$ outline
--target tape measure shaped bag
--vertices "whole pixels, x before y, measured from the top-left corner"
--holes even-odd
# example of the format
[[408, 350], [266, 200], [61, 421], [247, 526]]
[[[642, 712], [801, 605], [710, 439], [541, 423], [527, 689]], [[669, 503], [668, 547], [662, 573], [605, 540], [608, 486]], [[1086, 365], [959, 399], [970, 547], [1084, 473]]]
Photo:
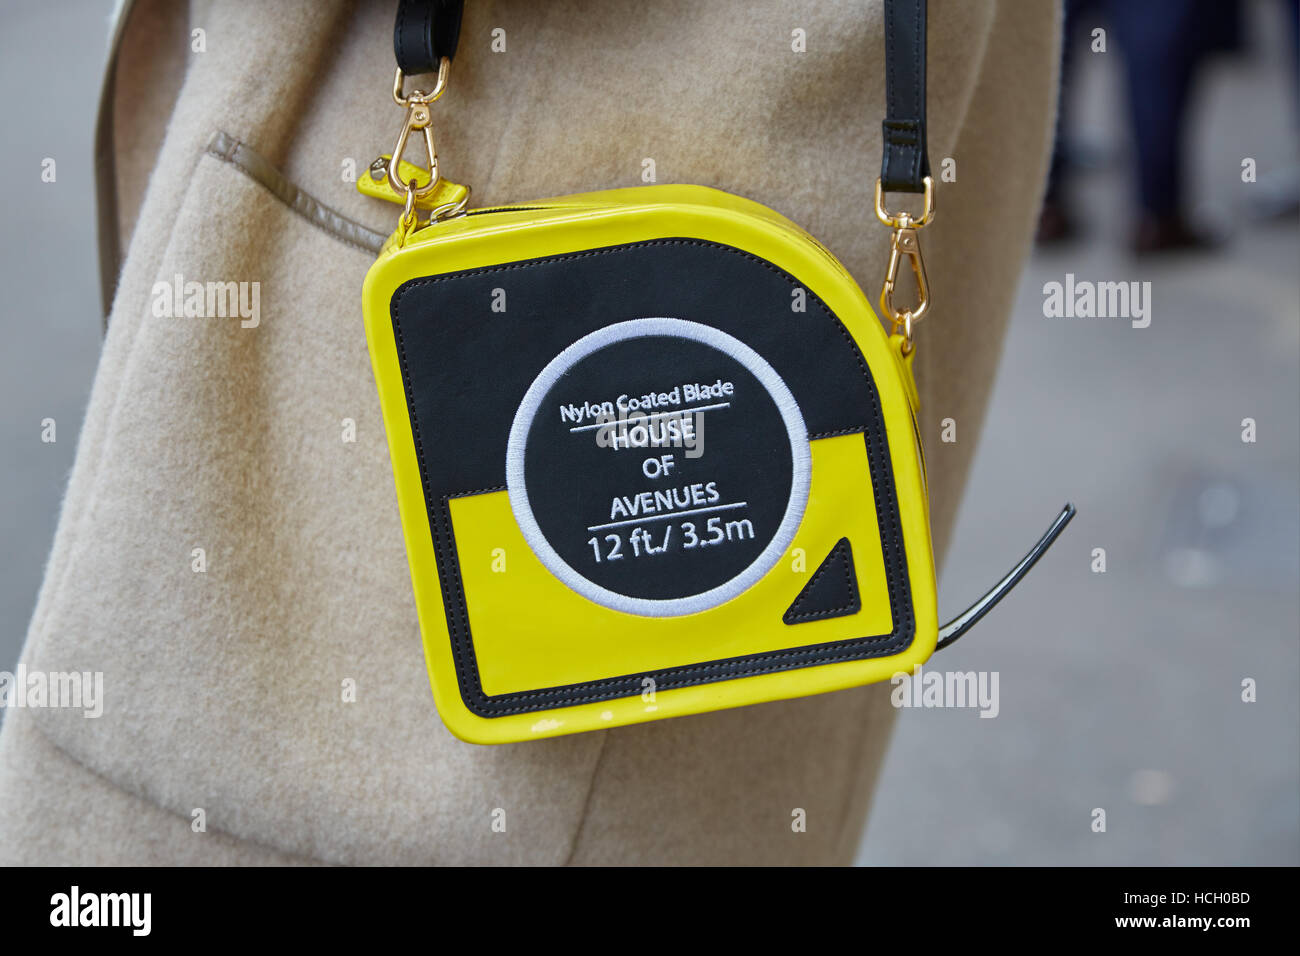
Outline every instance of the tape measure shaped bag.
[[[461, 18], [461, 3], [402, 1], [397, 11], [394, 99], [407, 113], [395, 147], [357, 184], [363, 193], [403, 204], [402, 217], [363, 283], [364, 323], [384, 418], [429, 674], [440, 716], [455, 735], [478, 744], [522, 741], [830, 691], [888, 679], [960, 637], [1023, 576], [1074, 515], [1068, 504], [1041, 541], [999, 584], [949, 626], [938, 624], [925, 473], [911, 367], [916, 327], [930, 307], [918, 235], [935, 214], [924, 136], [925, 3], [886, 0], [887, 109], [876, 213], [894, 232], [880, 305], [893, 330], [888, 336], [852, 275], [814, 238], [788, 219], [749, 199], [694, 185], [659, 185], [571, 195], [494, 208], [468, 209], [469, 190], [440, 176], [430, 107], [446, 91]], [[897, 307], [894, 284], [905, 259], [916, 280], [916, 304]], [[889, 191], [921, 195], [921, 213], [890, 213], [882, 201]], [[404, 91], [406, 74], [437, 73], [430, 92]], [[424, 166], [402, 159], [411, 139], [423, 141]]]

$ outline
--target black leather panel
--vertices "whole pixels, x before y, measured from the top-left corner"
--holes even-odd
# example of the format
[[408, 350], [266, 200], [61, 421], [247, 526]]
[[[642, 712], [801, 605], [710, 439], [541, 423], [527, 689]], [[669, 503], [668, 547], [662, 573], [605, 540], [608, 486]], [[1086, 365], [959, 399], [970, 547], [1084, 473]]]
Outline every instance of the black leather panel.
[[855, 614], [862, 608], [849, 538], [841, 538], [825, 558], [783, 616], [783, 621], [789, 625]]
[[[791, 310], [797, 280], [768, 262], [728, 246], [686, 238], [655, 240], [411, 280], [394, 291], [391, 313], [439, 570], [439, 576], [463, 699], [471, 712], [492, 717], [640, 694], [647, 675], [662, 690], [832, 662], [895, 654], [910, 644], [915, 629], [894, 484], [878, 395], [865, 359], [837, 317], [813, 293], [805, 291], [806, 311]], [[531, 383], [554, 357], [585, 335], [618, 321], [661, 316], [703, 323], [727, 333], [759, 353], [781, 377], [799, 405], [811, 438], [862, 433], [871, 472], [871, 487], [864, 481], [863, 494], [873, 493], [889, 589], [894, 632], [591, 682], [487, 697], [479, 682], [448, 502], [450, 498], [504, 489], [506, 444], [514, 415]]]

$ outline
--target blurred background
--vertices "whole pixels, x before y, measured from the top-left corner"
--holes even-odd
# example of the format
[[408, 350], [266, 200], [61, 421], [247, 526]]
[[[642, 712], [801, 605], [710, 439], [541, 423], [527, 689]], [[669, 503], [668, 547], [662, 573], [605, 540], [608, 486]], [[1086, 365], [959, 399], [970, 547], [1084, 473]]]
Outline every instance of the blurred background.
[[[1067, 497], [1078, 505], [1079, 516], [1014, 596], [933, 664], [947, 670], [1000, 672], [1000, 714], [984, 720], [974, 710], [902, 710], [858, 859], [864, 864], [1300, 864], [1300, 248], [1294, 0], [1123, 0], [1073, 5], [1057, 163], [1038, 249], [1026, 268], [955, 534], [940, 580], [940, 620], [958, 613], [1024, 551]], [[1044, 286], [1069, 274], [1090, 281], [1151, 281], [1152, 315], [1148, 329], [1120, 320], [1044, 318]], [[944, 467], [937, 421], [926, 421], [929, 468]], [[1091, 810], [1106, 809], [1107, 832], [1091, 832]], [[1240, 440], [1245, 417], [1257, 422], [1257, 443]], [[1106, 549], [1106, 573], [1091, 571], [1094, 548]], [[1245, 678], [1257, 681], [1257, 702], [1241, 701]], [[1096, 29], [1105, 30], [1106, 53], [1092, 52]], [[1246, 158], [1255, 160], [1256, 182], [1242, 182]]]
[[[1007, 603], [933, 666], [999, 672], [998, 717], [960, 709], [902, 710], [858, 859], [863, 864], [1293, 864], [1300, 862], [1300, 237], [1295, 0], [1113, 0], [1073, 5], [1060, 142], [1037, 251], [1027, 265], [992, 400], [940, 585], [942, 619], [959, 612], [1024, 552], [1067, 498], [1080, 509], [1067, 534]], [[35, 601], [99, 352], [100, 324], [91, 149], [95, 104], [110, 28], [111, 0], [61, 0], [56, 4], [5, 4], [0, 11], [0, 79], [8, 90], [42, 89], [6, 100], [6, 150], [0, 151], [7, 344], [0, 359], [0, 668], [13, 669]], [[1151, 282], [1151, 323], [1044, 317], [1044, 284], [1078, 280]], [[938, 409], [924, 409], [929, 468], [944, 468]], [[59, 63], [23, 38], [58, 31]], [[59, 189], [42, 188], [40, 170], [55, 158]], [[1093, 808], [1106, 809], [1106, 833], [1091, 831]], [[56, 442], [39, 441], [46, 418], [56, 420]], [[1241, 441], [1245, 418], [1256, 421], [1257, 441]], [[1245, 679], [1256, 681], [1257, 701], [1241, 701]], [[1106, 572], [1093, 571], [1097, 548], [1105, 549]], [[958, 423], [958, 441], [974, 441], [973, 429]]]

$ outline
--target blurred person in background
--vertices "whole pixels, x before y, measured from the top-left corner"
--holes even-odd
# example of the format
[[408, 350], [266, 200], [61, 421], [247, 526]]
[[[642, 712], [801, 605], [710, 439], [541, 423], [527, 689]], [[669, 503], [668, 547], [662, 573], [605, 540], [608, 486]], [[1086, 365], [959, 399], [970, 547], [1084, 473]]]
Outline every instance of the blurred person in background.
[[[1086, 41], [1094, 51], [1103, 52], [1106, 39], [1092, 34], [1102, 21], [1112, 29], [1124, 62], [1124, 86], [1135, 170], [1135, 216], [1131, 246], [1137, 255], [1205, 249], [1215, 243], [1210, 232], [1190, 222], [1187, 215], [1185, 125], [1200, 71], [1215, 54], [1236, 52], [1243, 48], [1242, 5], [1236, 0], [1066, 0], [1062, 57], [1062, 93], [1055, 146], [1038, 234], [1040, 243], [1072, 238], [1079, 229], [1064, 194], [1071, 159], [1068, 141], [1070, 127], [1069, 86], [1077, 70], [1075, 45]], [[1271, 188], [1270, 216], [1296, 210], [1295, 183], [1288, 189]], [[1293, 49], [1297, 37], [1295, 0], [1282, 0], [1288, 11]]]

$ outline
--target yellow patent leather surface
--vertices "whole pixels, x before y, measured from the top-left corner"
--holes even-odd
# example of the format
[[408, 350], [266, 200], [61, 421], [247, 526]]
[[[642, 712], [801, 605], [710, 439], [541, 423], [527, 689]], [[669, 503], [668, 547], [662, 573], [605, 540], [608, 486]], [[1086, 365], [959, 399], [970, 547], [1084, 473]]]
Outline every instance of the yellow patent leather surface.
[[[937, 635], [934, 577], [923, 466], [915, 422], [916, 394], [908, 359], [888, 340], [861, 290], [833, 256], [790, 221], [757, 203], [699, 186], [655, 186], [563, 197], [449, 220], [414, 232], [401, 244], [391, 238], [366, 278], [363, 294], [366, 330], [387, 433], [430, 679], [440, 715], [455, 735], [478, 744], [518, 741], [812, 694], [883, 680], [929, 658]], [[879, 393], [896, 489], [916, 631], [910, 646], [898, 654], [744, 676], [637, 696], [578, 704], [544, 711], [485, 717], [474, 713], [461, 698], [389, 307], [393, 292], [409, 279], [672, 236], [696, 238], [742, 249], [789, 272], [841, 319], [868, 363]], [[504, 490], [452, 499], [450, 509], [480, 680], [487, 695], [513, 693], [885, 633], [893, 627], [862, 435], [812, 440], [813, 471], [808, 507], [787, 555], [757, 584], [718, 607], [682, 617], [651, 618], [615, 611], [582, 598], [553, 579], [530, 550], [515, 524]], [[851, 541], [862, 606], [856, 614], [787, 626], [780, 618], [828, 550], [846, 535]], [[495, 549], [508, 554], [509, 574], [492, 572]]]
[[[415, 200], [414, 205], [417, 209], [431, 210], [444, 206], [460, 203], [468, 198], [469, 188], [442, 178], [428, 194]], [[371, 168], [359, 175], [356, 183], [358, 191], [369, 198], [381, 199], [402, 206], [406, 198], [392, 187], [385, 170], [382, 175], [375, 175]], [[422, 183], [428, 180], [428, 171], [402, 159], [399, 164], [398, 175], [402, 182], [407, 183], [414, 181]], [[381, 159], [391, 163], [391, 157], [385, 153]]]

